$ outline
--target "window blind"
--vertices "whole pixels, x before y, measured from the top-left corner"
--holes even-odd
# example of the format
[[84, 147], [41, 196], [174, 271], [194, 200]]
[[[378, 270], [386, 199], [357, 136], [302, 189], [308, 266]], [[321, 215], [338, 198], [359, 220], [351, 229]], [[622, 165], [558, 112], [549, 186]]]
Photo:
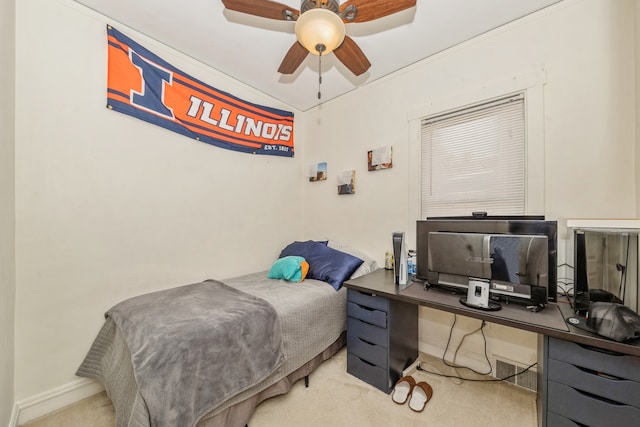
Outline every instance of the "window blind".
[[421, 123], [421, 217], [460, 215], [470, 215], [474, 211], [485, 211], [490, 215], [523, 215], [525, 210], [525, 140], [524, 95], [520, 94], [444, 114], [423, 119]]

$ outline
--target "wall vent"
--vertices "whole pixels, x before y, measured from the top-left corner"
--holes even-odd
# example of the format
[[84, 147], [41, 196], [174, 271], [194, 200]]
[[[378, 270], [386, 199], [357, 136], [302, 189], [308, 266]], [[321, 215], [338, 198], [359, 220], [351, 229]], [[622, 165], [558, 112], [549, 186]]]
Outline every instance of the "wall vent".
[[504, 381], [514, 384], [532, 391], [537, 391], [537, 373], [535, 370], [531, 369], [525, 372], [526, 367], [520, 366], [512, 362], [498, 359], [496, 359], [495, 362], [494, 378], [504, 378], [509, 377]]

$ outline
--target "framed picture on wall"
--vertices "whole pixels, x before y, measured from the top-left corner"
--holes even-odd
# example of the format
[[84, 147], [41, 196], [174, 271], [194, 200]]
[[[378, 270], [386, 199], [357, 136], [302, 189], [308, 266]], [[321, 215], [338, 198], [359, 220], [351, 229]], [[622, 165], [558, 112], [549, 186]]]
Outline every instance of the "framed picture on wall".
[[320, 163], [314, 164], [309, 167], [308, 173], [309, 181], [311, 182], [322, 181], [327, 179], [327, 162], [322, 162]]
[[355, 170], [348, 170], [341, 172], [338, 176], [338, 195], [351, 194], [355, 194]]
[[392, 146], [384, 146], [368, 151], [368, 171], [372, 171], [392, 168]]

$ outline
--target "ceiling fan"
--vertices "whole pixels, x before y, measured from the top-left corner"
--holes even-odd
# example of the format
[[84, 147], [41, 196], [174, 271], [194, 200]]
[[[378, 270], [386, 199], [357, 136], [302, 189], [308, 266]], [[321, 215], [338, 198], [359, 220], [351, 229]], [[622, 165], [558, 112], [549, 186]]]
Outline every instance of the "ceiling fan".
[[336, 0], [302, 0], [299, 11], [286, 5], [270, 0], [221, 0], [225, 7], [230, 10], [271, 19], [296, 22], [296, 41], [286, 54], [277, 71], [283, 74], [293, 74], [309, 53], [322, 56], [333, 51], [337, 58], [357, 77], [367, 71], [371, 65], [368, 59], [353, 39], [345, 34], [345, 24], [367, 22], [416, 6], [416, 0], [348, 0], [341, 4]]

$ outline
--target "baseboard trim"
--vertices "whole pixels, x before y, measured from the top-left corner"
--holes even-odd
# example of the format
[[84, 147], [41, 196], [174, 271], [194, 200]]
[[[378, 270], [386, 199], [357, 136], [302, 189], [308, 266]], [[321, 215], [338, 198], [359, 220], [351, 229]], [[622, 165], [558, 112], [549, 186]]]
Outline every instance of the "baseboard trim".
[[[486, 362], [485, 355], [476, 352], [460, 349], [457, 354], [456, 363], [457, 365], [466, 366], [480, 372], [484, 372], [493, 367]], [[446, 347], [446, 342], [426, 343], [420, 340], [419, 345], [419, 351], [441, 360]], [[450, 347], [447, 356], [447, 361], [452, 362], [453, 352]]]
[[70, 383], [17, 402], [15, 406], [14, 412], [16, 412], [15, 419], [10, 427], [18, 427], [19, 424], [27, 422], [65, 407], [105, 390], [98, 382], [88, 379], [80, 379]]

